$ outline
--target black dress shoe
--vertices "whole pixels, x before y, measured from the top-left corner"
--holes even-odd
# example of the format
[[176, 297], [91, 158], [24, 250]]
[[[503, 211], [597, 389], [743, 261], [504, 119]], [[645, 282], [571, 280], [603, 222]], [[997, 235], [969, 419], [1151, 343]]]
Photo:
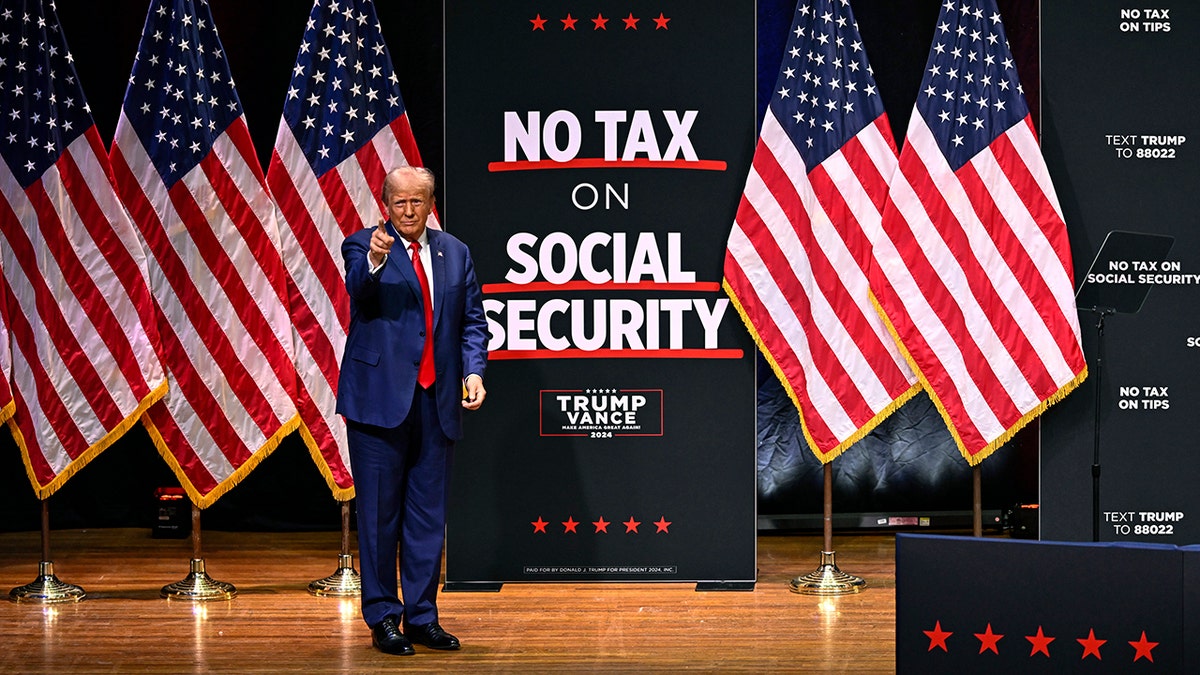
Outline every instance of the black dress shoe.
[[410, 641], [400, 631], [394, 618], [388, 617], [371, 628], [373, 646], [385, 653], [396, 655], [413, 655], [415, 651]]
[[443, 650], [457, 650], [461, 647], [459, 640], [454, 636], [444, 631], [437, 622], [420, 625], [405, 624], [404, 629], [405, 636], [414, 643], [423, 645], [432, 649]]

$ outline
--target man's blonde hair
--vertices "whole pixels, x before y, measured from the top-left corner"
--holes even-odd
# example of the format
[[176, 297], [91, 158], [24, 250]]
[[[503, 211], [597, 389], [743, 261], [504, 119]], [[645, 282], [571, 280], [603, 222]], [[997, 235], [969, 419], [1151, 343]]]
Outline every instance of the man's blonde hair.
[[384, 178], [381, 193], [381, 199], [384, 204], [388, 202], [393, 185], [400, 176], [407, 175], [415, 177], [424, 184], [427, 197], [433, 200], [436, 181], [433, 172], [425, 167], [403, 166], [392, 169]]

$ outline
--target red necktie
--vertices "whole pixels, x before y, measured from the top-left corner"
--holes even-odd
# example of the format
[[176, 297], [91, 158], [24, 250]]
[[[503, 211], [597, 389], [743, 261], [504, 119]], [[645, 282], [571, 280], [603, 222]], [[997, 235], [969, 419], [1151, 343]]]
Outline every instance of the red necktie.
[[425, 340], [418, 375], [418, 382], [422, 388], [429, 388], [435, 381], [435, 371], [433, 355], [433, 312], [429, 282], [419, 256], [420, 244], [414, 241], [410, 245], [414, 270], [421, 288], [424, 309], [425, 327]]

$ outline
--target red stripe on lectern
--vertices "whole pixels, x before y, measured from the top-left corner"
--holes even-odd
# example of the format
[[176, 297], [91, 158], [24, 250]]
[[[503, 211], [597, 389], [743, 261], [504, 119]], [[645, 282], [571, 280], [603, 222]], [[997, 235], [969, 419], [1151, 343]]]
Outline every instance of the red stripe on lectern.
[[683, 358], [706, 359], [741, 359], [745, 353], [740, 349], [670, 349], [648, 350], [623, 350], [603, 349], [588, 351], [579, 349], [551, 350], [544, 349], [540, 350], [505, 350], [489, 351], [488, 360], [568, 359], [625, 358]]
[[726, 171], [727, 163], [719, 160], [672, 160], [666, 161], [645, 159], [619, 160], [606, 160], [598, 158], [581, 158], [561, 162], [552, 160], [524, 161], [510, 161], [488, 162], [488, 172], [594, 168], [641, 168], [682, 169], [716, 171]]
[[482, 284], [482, 294], [493, 294], [527, 292], [575, 291], [626, 290], [649, 290], [715, 292], [720, 291], [720, 284], [716, 282], [668, 283], [653, 282], [613, 283], [598, 284], [585, 281], [572, 281], [559, 284], [548, 282], [535, 282], [523, 284], [507, 283]]

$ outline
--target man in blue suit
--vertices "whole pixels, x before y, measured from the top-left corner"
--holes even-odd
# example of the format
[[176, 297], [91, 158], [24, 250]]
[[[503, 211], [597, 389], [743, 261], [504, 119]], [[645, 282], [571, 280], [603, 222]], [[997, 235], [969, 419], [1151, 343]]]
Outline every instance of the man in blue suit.
[[[351, 315], [338, 386], [337, 412], [346, 418], [351, 469], [355, 481], [361, 576], [361, 609], [376, 648], [389, 654], [414, 654], [413, 642], [435, 649], [459, 649], [460, 641], [439, 626], [436, 598], [443, 548], [448, 481], [454, 442], [460, 438], [462, 409], [477, 410], [487, 395], [483, 385], [488, 335], [480, 288], [467, 246], [451, 235], [425, 227], [433, 207], [434, 177], [426, 168], [402, 167], [387, 174], [381, 196], [390, 220], [348, 236], [342, 246]], [[403, 602], [396, 586], [398, 558]]]

